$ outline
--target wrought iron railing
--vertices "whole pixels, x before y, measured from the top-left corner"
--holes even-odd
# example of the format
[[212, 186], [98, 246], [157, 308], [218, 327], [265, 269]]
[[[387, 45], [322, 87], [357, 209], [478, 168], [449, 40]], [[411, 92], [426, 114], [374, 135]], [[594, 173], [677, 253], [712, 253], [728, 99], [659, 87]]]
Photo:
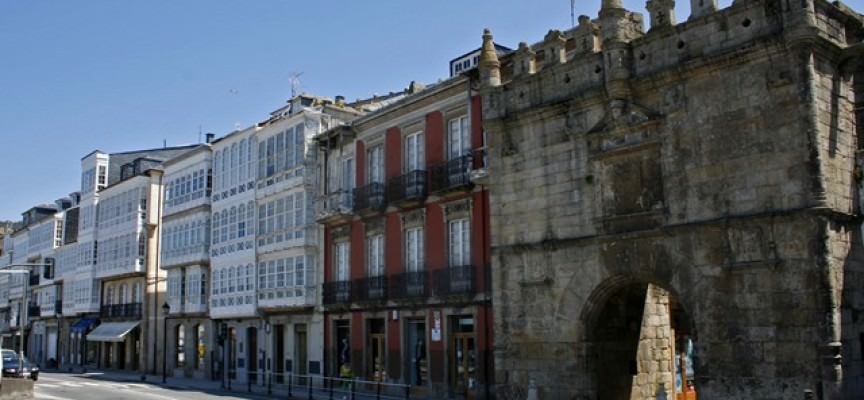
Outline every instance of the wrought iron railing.
[[354, 280], [353, 283], [352, 300], [359, 302], [371, 302], [384, 300], [388, 297], [387, 282], [387, 276], [375, 276], [373, 277], [367, 277]]
[[451, 266], [435, 271], [434, 278], [434, 292], [436, 296], [465, 295], [470, 295], [476, 293], [477, 288], [476, 281], [476, 268], [472, 265], [461, 265], [459, 266]]
[[425, 170], [414, 170], [400, 176], [392, 178], [388, 181], [387, 190], [388, 201], [395, 202], [406, 200], [423, 200], [427, 195], [427, 174]]
[[385, 188], [384, 183], [374, 182], [362, 187], [354, 189], [353, 196], [353, 205], [355, 211], [374, 209], [379, 210], [384, 208], [385, 204]]
[[330, 282], [323, 283], [323, 291], [322, 296], [323, 303], [328, 305], [335, 304], [342, 304], [349, 303], [351, 299], [351, 281], [334, 281]]
[[142, 315], [142, 303], [128, 303], [124, 304], [102, 305], [100, 312], [100, 316], [103, 318], [140, 318]]
[[428, 286], [427, 271], [415, 271], [403, 272], [392, 276], [391, 281], [391, 298], [398, 299], [423, 298], [428, 297]]
[[472, 166], [473, 155], [467, 154], [460, 157], [456, 158], [434, 165], [430, 168], [431, 188], [432, 192], [451, 190], [472, 185], [471, 184], [469, 172]]

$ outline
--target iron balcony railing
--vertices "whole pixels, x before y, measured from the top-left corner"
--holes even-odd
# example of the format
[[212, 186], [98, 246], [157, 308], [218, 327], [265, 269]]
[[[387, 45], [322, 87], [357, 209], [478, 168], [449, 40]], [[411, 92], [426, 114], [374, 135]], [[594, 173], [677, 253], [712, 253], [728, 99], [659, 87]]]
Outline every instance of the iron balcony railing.
[[472, 154], [468, 154], [434, 165], [430, 168], [431, 186], [431, 190], [435, 192], [451, 190], [466, 187], [471, 185], [469, 172], [472, 166], [472, 162], [473, 158]]
[[403, 272], [392, 276], [391, 281], [391, 297], [395, 299], [425, 298], [429, 295], [428, 286], [427, 271], [413, 271]]
[[388, 181], [387, 191], [388, 201], [393, 202], [397, 202], [407, 200], [423, 200], [427, 195], [427, 172], [424, 170], [414, 170], [400, 176], [392, 178]]
[[322, 299], [324, 304], [330, 305], [335, 304], [346, 304], [350, 302], [351, 298], [351, 281], [333, 281], [331, 282], [325, 282], [323, 285]]
[[128, 303], [124, 304], [102, 305], [100, 312], [100, 316], [103, 318], [140, 318], [142, 315], [142, 303]]
[[377, 210], [383, 209], [385, 205], [385, 188], [384, 183], [374, 182], [362, 187], [354, 189], [353, 196], [354, 210], [356, 211], [372, 209]]
[[462, 265], [458, 266], [451, 266], [435, 271], [434, 280], [434, 291], [435, 295], [441, 297], [455, 295], [470, 295], [475, 294], [477, 289], [476, 280], [476, 268], [472, 265]]
[[353, 283], [352, 300], [358, 302], [372, 302], [386, 300], [388, 295], [387, 284], [387, 276], [374, 276], [372, 277], [367, 277], [354, 280]]

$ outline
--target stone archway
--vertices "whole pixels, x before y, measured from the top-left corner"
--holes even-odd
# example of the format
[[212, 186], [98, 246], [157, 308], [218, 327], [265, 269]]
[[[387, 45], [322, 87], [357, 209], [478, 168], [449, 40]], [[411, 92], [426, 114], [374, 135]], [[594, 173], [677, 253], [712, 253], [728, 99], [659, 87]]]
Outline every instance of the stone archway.
[[591, 398], [609, 400], [620, 400], [658, 398], [659, 392], [664, 392], [667, 399], [689, 400], [696, 398], [693, 346], [696, 339], [694, 324], [675, 293], [658, 285], [624, 278], [612, 279], [597, 287], [588, 300], [582, 315], [582, 321], [584, 328], [583, 349], [586, 356], [586, 375], [589, 379]]

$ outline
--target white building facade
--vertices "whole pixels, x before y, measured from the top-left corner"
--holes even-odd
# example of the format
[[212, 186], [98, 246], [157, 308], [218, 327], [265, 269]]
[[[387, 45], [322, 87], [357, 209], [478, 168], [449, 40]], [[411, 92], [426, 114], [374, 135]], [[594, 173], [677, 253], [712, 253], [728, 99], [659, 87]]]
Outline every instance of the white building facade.
[[186, 153], [163, 163], [165, 175], [160, 264], [167, 277], [167, 292], [166, 301], [170, 310], [166, 328], [168, 344], [165, 348], [169, 372], [178, 377], [192, 377], [200, 379], [211, 379], [213, 370], [215, 333], [214, 327], [209, 317], [211, 210], [212, 178], [211, 171], [212, 164], [210, 144], [202, 144]]

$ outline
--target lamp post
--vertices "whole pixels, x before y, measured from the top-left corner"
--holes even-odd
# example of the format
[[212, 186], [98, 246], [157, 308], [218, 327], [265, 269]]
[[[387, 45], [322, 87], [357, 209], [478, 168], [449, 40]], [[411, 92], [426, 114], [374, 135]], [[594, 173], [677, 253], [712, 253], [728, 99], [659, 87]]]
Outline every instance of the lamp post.
[[168, 346], [167, 339], [167, 325], [168, 315], [170, 311], [170, 306], [167, 301], [162, 305], [163, 315], [163, 340], [165, 341], [166, 349], [163, 353], [163, 363], [162, 384], [166, 383], [167, 375], [167, 350]]

